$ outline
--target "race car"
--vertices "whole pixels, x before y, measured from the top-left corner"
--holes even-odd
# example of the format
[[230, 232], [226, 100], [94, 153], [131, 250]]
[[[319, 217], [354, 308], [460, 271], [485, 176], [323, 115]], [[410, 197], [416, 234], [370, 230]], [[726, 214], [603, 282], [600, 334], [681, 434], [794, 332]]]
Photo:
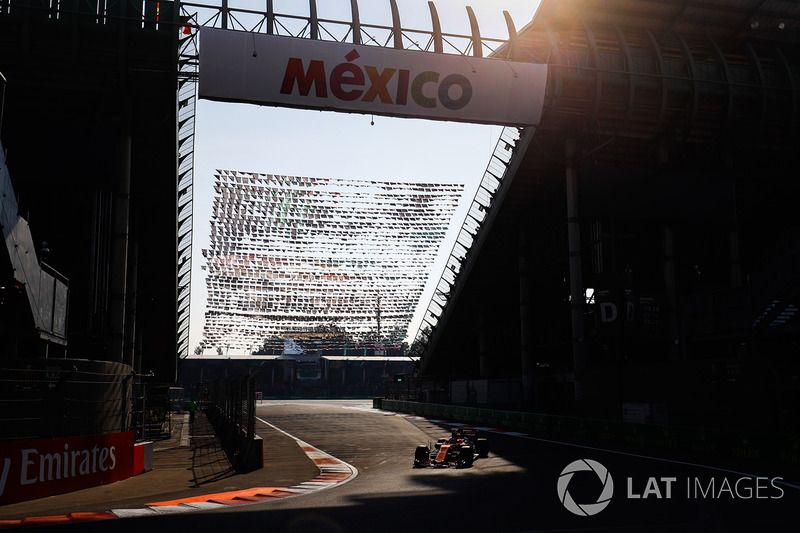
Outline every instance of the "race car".
[[489, 448], [488, 440], [484, 438], [477, 438], [477, 433], [474, 429], [466, 428], [454, 428], [450, 438], [441, 438], [431, 447], [427, 445], [418, 445], [415, 454], [413, 468], [429, 467], [451, 467], [462, 468], [471, 467], [476, 457], [488, 457]]

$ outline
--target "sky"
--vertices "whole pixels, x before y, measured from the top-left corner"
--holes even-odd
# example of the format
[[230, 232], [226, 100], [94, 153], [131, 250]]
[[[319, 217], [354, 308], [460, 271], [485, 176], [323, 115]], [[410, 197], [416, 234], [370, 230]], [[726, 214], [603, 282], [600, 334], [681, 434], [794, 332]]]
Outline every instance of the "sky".
[[[461, 183], [465, 184], [465, 195], [451, 223], [451, 233], [442, 244], [439, 254], [442, 260], [433, 265], [430, 280], [410, 329], [410, 343], [418, 327], [420, 314], [428, 304], [433, 286], [438, 280], [457, 231], [462, 225], [468, 206], [483, 175], [502, 129], [497, 126], [293, 109], [234, 103], [223, 103], [197, 99], [195, 127], [192, 284], [189, 357], [202, 340], [206, 299], [204, 260], [200, 250], [209, 248], [209, 238], [214, 175], [217, 169], [299, 176], [416, 182]], [[502, 11], [508, 11], [518, 31], [532, 20], [540, 0], [437, 0], [435, 4], [444, 33], [470, 34], [466, 5], [473, 7], [482, 36], [506, 39], [508, 34]], [[402, 28], [431, 30], [431, 23], [427, 0], [397, 0]], [[361, 22], [391, 26], [390, 0], [359, 0]], [[350, 0], [317, 0], [319, 18], [350, 21]], [[274, 0], [276, 13], [308, 15], [308, 3], [303, 0]], [[264, 1], [229, 0], [229, 6], [262, 10]]]

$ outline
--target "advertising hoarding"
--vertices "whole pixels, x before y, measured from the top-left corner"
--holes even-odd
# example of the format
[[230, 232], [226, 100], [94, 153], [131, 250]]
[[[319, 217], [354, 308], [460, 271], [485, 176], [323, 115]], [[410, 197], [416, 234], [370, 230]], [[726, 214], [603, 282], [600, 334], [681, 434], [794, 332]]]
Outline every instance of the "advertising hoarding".
[[73, 491], [126, 479], [133, 475], [134, 436], [133, 432], [60, 438], [2, 442], [0, 446], [0, 504], [24, 501]]
[[483, 58], [350, 44], [209, 28], [201, 28], [200, 33], [200, 58], [199, 97], [213, 100], [380, 115], [514, 126], [536, 125], [541, 119], [548, 66], [542, 64], [511, 62], [496, 58]]

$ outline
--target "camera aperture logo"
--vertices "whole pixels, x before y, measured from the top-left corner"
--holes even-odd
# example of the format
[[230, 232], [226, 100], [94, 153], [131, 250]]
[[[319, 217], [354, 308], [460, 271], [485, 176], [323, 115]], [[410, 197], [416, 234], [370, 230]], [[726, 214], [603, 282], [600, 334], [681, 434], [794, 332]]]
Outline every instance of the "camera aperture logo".
[[[591, 516], [599, 513], [609, 504], [613, 495], [614, 487], [613, 479], [605, 466], [596, 461], [589, 459], [581, 459], [571, 463], [564, 468], [559, 477], [557, 487], [559, 499], [566, 509], [575, 514], [581, 516]], [[602, 490], [596, 502], [580, 504], [575, 502], [568, 490], [568, 486], [575, 473], [583, 471], [593, 471], [598, 477], [602, 485]]]
[[[783, 477], [765, 477], [742, 474], [734, 478], [730, 476], [734, 472], [722, 471], [729, 475], [716, 476], [647, 476], [627, 477], [624, 497], [629, 504], [635, 504], [648, 500], [668, 501], [673, 500], [781, 500], [785, 494]], [[611, 501], [614, 491], [614, 482], [607, 468], [597, 461], [590, 459], [579, 459], [566, 466], [558, 478], [557, 489], [559, 500], [568, 511], [579, 516], [593, 516], [604, 510]], [[568, 489], [575, 473], [585, 472], [596, 475], [602, 486], [595, 502], [578, 503]], [[580, 475], [573, 485], [573, 491], [580, 499], [591, 498], [594, 494], [596, 481], [591, 479], [591, 475]]]

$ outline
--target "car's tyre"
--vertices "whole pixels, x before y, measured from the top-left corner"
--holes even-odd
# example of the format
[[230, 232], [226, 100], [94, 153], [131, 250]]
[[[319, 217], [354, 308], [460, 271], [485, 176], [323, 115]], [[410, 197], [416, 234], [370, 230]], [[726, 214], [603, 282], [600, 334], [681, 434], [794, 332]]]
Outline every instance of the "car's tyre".
[[457, 462], [458, 466], [463, 467], [468, 467], [472, 466], [474, 457], [474, 449], [470, 446], [462, 446], [459, 452]]
[[489, 444], [487, 438], [478, 438], [476, 442], [476, 450], [479, 457], [487, 457], [489, 452]]
[[415, 451], [415, 465], [418, 463], [423, 463], [428, 460], [429, 448], [425, 445], [418, 445]]

